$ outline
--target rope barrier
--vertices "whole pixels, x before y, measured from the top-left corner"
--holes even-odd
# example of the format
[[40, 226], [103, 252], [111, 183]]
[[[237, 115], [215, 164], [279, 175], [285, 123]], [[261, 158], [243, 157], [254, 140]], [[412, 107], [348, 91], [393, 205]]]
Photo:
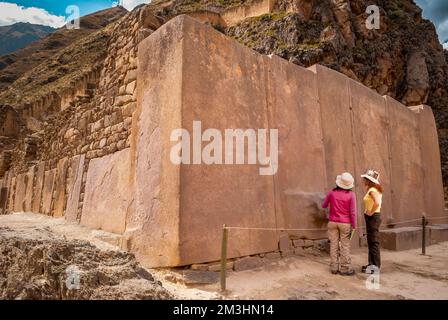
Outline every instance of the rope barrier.
[[[415, 219], [407, 220], [399, 222], [386, 224], [382, 224], [382, 226], [393, 226], [397, 225], [404, 224], [412, 222], [417, 222], [417, 221], [421, 222], [421, 218], [419, 219]], [[363, 230], [367, 228], [365, 226], [363, 227], [356, 228], [359, 229], [363, 229]], [[383, 229], [379, 231], [386, 230], [387, 230], [387, 229]]]
[[[226, 270], [227, 250], [228, 234], [229, 230], [249, 230], [272, 231], [327, 231], [327, 228], [307, 228], [309, 229], [301, 228], [294, 229], [290, 228], [278, 228], [248, 227], [236, 227], [226, 226], [224, 223], [223, 228], [222, 244], [221, 255], [221, 289], [224, 293], [226, 290]], [[417, 226], [422, 228], [422, 255], [426, 255], [426, 226], [429, 220], [447, 219], [448, 215], [443, 216], [435, 217], [428, 217], [422, 216], [422, 218], [417, 219], [413, 219], [391, 223], [384, 225], [387, 226], [394, 226], [412, 222], [421, 221], [421, 225]], [[355, 229], [359, 231], [367, 228], [365, 227], [359, 227]], [[387, 229], [380, 229], [380, 231], [389, 230]]]
[[438, 217], [428, 217], [425, 219], [429, 220], [431, 219], [433, 220], [448, 219], [448, 216], [442, 216]]
[[[238, 227], [226, 226], [225, 228], [229, 230], [233, 229], [236, 230], [249, 230], [270, 231], [326, 231], [329, 229], [325, 228], [278, 228], [256, 227]], [[420, 222], [421, 218], [417, 219], [413, 219], [397, 222], [386, 224], [382, 226], [392, 226], [409, 223], [412, 222]], [[448, 218], [448, 216], [442, 216], [438, 217], [432, 217], [426, 218], [427, 220], [432, 219], [439, 219]], [[359, 227], [358, 230], [361, 229], [366, 229], [366, 227]]]
[[256, 230], [275, 231], [324, 231], [328, 230], [327, 228], [317, 229], [294, 229], [276, 228], [265, 228], [259, 227], [261, 228], [255, 227], [225, 227], [226, 229], [249, 230]]

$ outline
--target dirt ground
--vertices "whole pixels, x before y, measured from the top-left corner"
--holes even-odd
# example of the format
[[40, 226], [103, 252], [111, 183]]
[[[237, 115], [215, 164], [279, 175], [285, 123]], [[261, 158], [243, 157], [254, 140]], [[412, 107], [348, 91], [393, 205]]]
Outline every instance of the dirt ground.
[[[54, 222], [56, 229], [61, 227], [61, 221], [56, 221], [40, 216], [11, 215], [0, 220], [0, 300], [131, 300], [154, 299], [161, 300], [174, 298], [147, 270], [143, 269], [132, 254], [117, 250], [113, 247], [97, 246], [86, 240], [66, 237], [62, 232], [56, 232], [51, 226]], [[72, 227], [68, 225], [64, 227], [66, 231]]]
[[[420, 249], [397, 252], [382, 250], [383, 264], [379, 278], [379, 289], [365, 284], [369, 276], [359, 273], [361, 266], [366, 263], [367, 252], [365, 247], [352, 252], [353, 267], [359, 272], [354, 276], [350, 277], [329, 274], [329, 256], [318, 252], [309, 252], [301, 256], [293, 256], [273, 261], [257, 269], [229, 273], [227, 279], [228, 291], [224, 294], [219, 293], [219, 283], [191, 287], [171, 281], [174, 271], [166, 269], [149, 269], [156, 280], [160, 280], [165, 288], [175, 297], [179, 299], [339, 299], [439, 299], [448, 300], [448, 241], [427, 247], [427, 255], [422, 257]], [[94, 245], [105, 250], [116, 249], [113, 244], [116, 240], [116, 236], [105, 232], [91, 230], [74, 223], [67, 222], [62, 218], [51, 218], [41, 215], [20, 213], [0, 217], [0, 226], [11, 228], [18, 232], [35, 233], [37, 237], [40, 230], [45, 229], [65, 236], [68, 240], [73, 239], [87, 240]]]
[[[411, 250], [403, 252], [382, 251], [383, 265], [379, 279], [379, 289], [374, 289], [366, 285], [367, 275], [358, 272], [355, 276], [349, 277], [338, 275], [332, 275], [329, 271], [329, 257], [321, 255], [307, 255], [303, 257], [293, 257], [280, 260], [258, 270], [233, 273], [228, 277], [227, 286], [230, 291], [229, 297], [235, 296], [244, 299], [444, 299], [448, 299], [448, 242], [428, 247], [426, 256], [421, 256], [419, 250]], [[353, 265], [358, 271], [365, 262], [367, 254], [365, 249], [360, 249], [352, 255]]]

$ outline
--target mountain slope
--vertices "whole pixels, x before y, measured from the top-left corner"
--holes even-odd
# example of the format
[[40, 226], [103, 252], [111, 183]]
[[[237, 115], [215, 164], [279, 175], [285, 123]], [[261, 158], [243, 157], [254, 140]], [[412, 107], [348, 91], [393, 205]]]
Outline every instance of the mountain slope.
[[26, 46], [30, 43], [43, 38], [56, 30], [52, 27], [27, 23], [17, 23], [7, 26], [0, 26], [0, 56], [8, 54]]
[[79, 40], [103, 28], [109, 24], [117, 20], [126, 14], [127, 10], [121, 7], [115, 7], [113, 8], [100, 11], [81, 18], [80, 25], [81, 28], [76, 30], [70, 30], [64, 27], [61, 28], [42, 39], [34, 42], [24, 48], [10, 54], [0, 57], [0, 91], [4, 90], [15, 81], [20, 78], [23, 74], [49, 59], [55, 55], [59, 51]]
[[79, 39], [61, 49], [54, 52], [51, 49], [51, 55], [45, 58], [44, 62], [25, 72], [15, 81], [9, 85], [6, 89], [0, 92], [0, 104], [9, 105], [16, 108], [26, 103], [30, 103], [37, 100], [51, 92], [61, 92], [73, 86], [74, 81], [91, 70], [96, 64], [101, 62], [107, 51], [107, 44], [110, 34], [110, 28], [107, 27]]

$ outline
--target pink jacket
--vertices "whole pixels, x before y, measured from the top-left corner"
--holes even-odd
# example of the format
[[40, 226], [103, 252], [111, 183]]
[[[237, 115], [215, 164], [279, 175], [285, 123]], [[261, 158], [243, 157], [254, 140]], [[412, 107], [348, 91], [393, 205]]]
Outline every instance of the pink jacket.
[[353, 229], [356, 229], [357, 223], [357, 209], [355, 193], [351, 191], [339, 190], [338, 189], [329, 191], [322, 205], [323, 208], [327, 208], [330, 203], [330, 211], [329, 220], [334, 222], [345, 223], [350, 223]]

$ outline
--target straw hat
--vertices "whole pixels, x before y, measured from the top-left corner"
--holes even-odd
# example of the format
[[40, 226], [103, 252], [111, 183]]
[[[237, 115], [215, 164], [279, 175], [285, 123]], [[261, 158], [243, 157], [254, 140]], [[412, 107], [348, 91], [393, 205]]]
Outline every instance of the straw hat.
[[377, 171], [370, 169], [364, 174], [360, 176], [363, 178], [365, 178], [371, 181], [376, 184], [380, 184], [379, 179], [379, 173]]
[[352, 175], [350, 173], [346, 172], [342, 174], [337, 176], [336, 181], [336, 185], [341, 188], [347, 190], [352, 189], [354, 186], [354, 179]]

